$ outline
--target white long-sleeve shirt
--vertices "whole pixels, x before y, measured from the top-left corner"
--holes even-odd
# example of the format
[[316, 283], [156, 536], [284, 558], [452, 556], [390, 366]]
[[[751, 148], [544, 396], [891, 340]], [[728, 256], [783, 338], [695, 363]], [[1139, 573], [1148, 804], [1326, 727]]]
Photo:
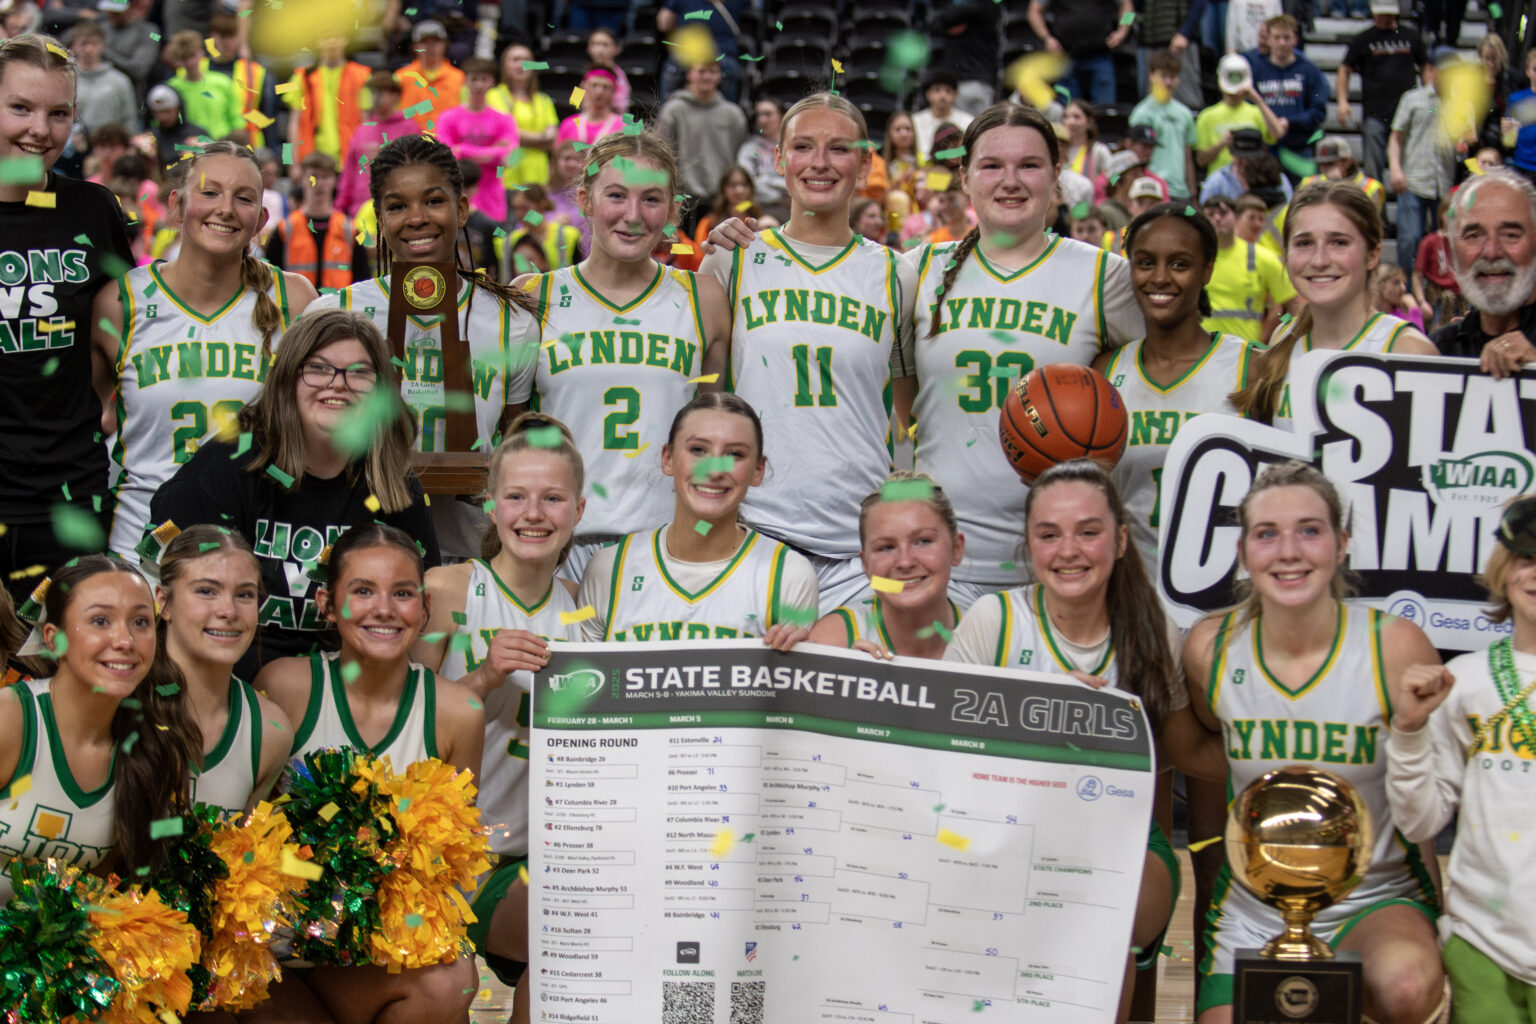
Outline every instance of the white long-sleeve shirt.
[[[1530, 913], [1527, 898], [1531, 878], [1536, 877], [1536, 737], [1527, 742], [1517, 725], [1511, 745], [1511, 720], [1502, 721], [1469, 762], [1465, 753], [1485, 721], [1505, 706], [1493, 684], [1486, 650], [1459, 656], [1447, 665], [1456, 680], [1450, 693], [1425, 726], [1414, 732], [1392, 731], [1387, 738], [1388, 795], [1395, 824], [1409, 842], [1432, 840], [1459, 809], [1460, 817], [1448, 867], [1446, 913], [1441, 920], [1442, 934], [1460, 935], [1511, 975], [1528, 984], [1536, 984], [1536, 916]], [[1516, 652], [1513, 660], [1520, 688], [1536, 676], [1536, 655]]]

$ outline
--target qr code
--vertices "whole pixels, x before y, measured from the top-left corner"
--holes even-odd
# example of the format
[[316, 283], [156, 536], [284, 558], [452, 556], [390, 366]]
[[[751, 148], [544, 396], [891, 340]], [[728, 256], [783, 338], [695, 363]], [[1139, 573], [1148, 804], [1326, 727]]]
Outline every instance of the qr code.
[[663, 996], [664, 1000], [662, 1024], [714, 1024], [714, 982], [663, 982]]
[[730, 1024], [762, 1024], [764, 1007], [765, 981], [753, 981], [751, 982], [733, 982], [731, 988]]

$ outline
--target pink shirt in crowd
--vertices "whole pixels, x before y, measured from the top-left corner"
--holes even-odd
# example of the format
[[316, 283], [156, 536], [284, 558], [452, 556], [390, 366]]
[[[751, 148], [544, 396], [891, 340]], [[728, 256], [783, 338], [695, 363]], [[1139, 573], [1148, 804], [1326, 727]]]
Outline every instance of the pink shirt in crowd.
[[507, 158], [519, 145], [520, 137], [515, 120], [510, 115], [488, 107], [475, 111], [460, 106], [443, 113], [435, 125], [438, 139], [451, 147], [457, 157], [480, 165], [481, 178], [471, 200], [473, 206], [495, 222], [500, 223], [507, 217], [506, 194], [501, 179], [501, 167]]
[[566, 118], [561, 122], [557, 131], [556, 144], [569, 140], [573, 140], [589, 145], [606, 135], [621, 131], [624, 127], [623, 118], [617, 114], [601, 120], [589, 120], [579, 113]]
[[401, 137], [420, 133], [421, 129], [414, 120], [402, 116], [397, 112], [382, 121], [361, 123], [354, 132], [345, 161], [339, 172], [335, 205], [351, 218], [370, 199], [369, 170], [363, 163], [363, 158], [370, 162], [385, 142]]

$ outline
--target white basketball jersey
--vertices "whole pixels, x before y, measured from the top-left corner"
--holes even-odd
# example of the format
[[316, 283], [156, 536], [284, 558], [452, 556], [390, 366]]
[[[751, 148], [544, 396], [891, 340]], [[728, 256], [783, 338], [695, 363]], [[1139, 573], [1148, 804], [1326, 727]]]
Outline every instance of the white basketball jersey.
[[1156, 573], [1160, 519], [1159, 487], [1166, 456], [1181, 425], [1203, 412], [1239, 415], [1227, 397], [1242, 386], [1252, 348], [1243, 338], [1228, 334], [1213, 334], [1209, 349], [1192, 367], [1165, 388], [1148, 377], [1143, 364], [1144, 338], [1116, 350], [1104, 373], [1120, 393], [1130, 418], [1128, 444], [1112, 476], [1130, 517], [1131, 535], [1150, 575]]
[[544, 318], [535, 382], [535, 407], [568, 425], [585, 464], [587, 506], [577, 536], [626, 534], [655, 527], [670, 518], [674, 502], [673, 488], [660, 469], [661, 454], [674, 414], [694, 396], [703, 365], [705, 342], [695, 275], [658, 266], [652, 284], [628, 304], [616, 306], [596, 291], [575, 266], [560, 269], [540, 277], [539, 306]]
[[[1341, 350], [1369, 353], [1391, 353], [1400, 335], [1413, 326], [1410, 322], [1388, 314], [1376, 312], [1361, 329]], [[1291, 399], [1291, 383], [1295, 362], [1300, 356], [1313, 349], [1310, 333], [1297, 341], [1293, 351], [1280, 401], [1272, 425], [1289, 429], [1293, 421]], [[1277, 332], [1269, 347], [1274, 346], [1284, 335]], [[1281, 330], [1288, 331], [1296, 324], [1293, 319]]]
[[1096, 649], [1088, 660], [1074, 658], [1066, 642], [1055, 634], [1044, 604], [1044, 593], [1038, 584], [997, 593], [981, 599], [999, 601], [1002, 607], [1002, 628], [997, 639], [995, 664], [1000, 667], [1022, 668], [1045, 673], [1068, 674], [1076, 670], [1105, 679], [1111, 687], [1117, 686], [1117, 671], [1112, 642], [1107, 641]]
[[[1269, 770], [1292, 764], [1310, 764], [1341, 776], [1355, 787], [1367, 806], [1374, 831], [1374, 856], [1363, 881], [1339, 903], [1320, 912], [1315, 922], [1322, 926], [1335, 926], [1364, 907], [1394, 897], [1434, 903], [1434, 892], [1417, 851], [1395, 830], [1386, 793], [1386, 742], [1391, 709], [1380, 644], [1386, 615], [1362, 603], [1341, 603], [1335, 645], [1313, 677], [1291, 689], [1271, 676], [1265, 665], [1257, 621], [1234, 628], [1235, 615], [1228, 615], [1217, 635], [1215, 656], [1208, 686], [1208, 702], [1223, 728], [1229, 771], [1228, 793], [1234, 797]], [[1277, 914], [1236, 885], [1227, 899], [1235, 911], [1277, 918]]]
[[[884, 625], [880, 600], [877, 594], [873, 599], [839, 607], [831, 613], [838, 617], [845, 629], [847, 646], [851, 648], [858, 639], [868, 639], [880, 644], [888, 651], [895, 652], [895, 647]], [[959, 607], [951, 600], [949, 604], [957, 627], [962, 617]]]
[[751, 531], [729, 565], [710, 583], [694, 593], [683, 589], [669, 573], [659, 545], [664, 543], [665, 527], [624, 537], [615, 554], [604, 641], [643, 641], [721, 639], [760, 636], [780, 618], [781, 587], [787, 558], [796, 556], [787, 545]]
[[[1009, 389], [1036, 366], [1058, 363], [1089, 364], [1101, 351], [1144, 334], [1143, 318], [1130, 290], [1127, 264], [1120, 256], [1068, 239], [1054, 236], [1034, 263], [1009, 274], [989, 264], [979, 247], [973, 249], [943, 297], [936, 295], [958, 242], [929, 247], [917, 255], [919, 275], [914, 346], [919, 383], [914, 409], [917, 425], [915, 468], [932, 476], [949, 495], [966, 542], [965, 557], [952, 576], [964, 582], [1003, 587], [1023, 583], [1029, 575], [1021, 552], [1026, 488], [1003, 454], [998, 429], [999, 413]], [[937, 314], [940, 333], [928, 337]]]
[[[537, 327], [536, 319], [519, 307], [499, 301], [495, 295], [483, 289], [471, 299], [472, 285], [461, 279], [458, 309], [460, 344], [468, 343], [473, 381], [476, 423], [482, 451], [488, 456], [504, 406], [526, 401], [530, 389], [532, 349]], [[446, 451], [446, 393], [440, 327], [435, 318], [421, 318], [413, 315], [406, 317], [404, 367], [398, 367], [403, 397], [419, 425], [416, 451]], [[356, 283], [338, 293], [322, 295], [309, 309], [344, 308], [369, 317], [387, 338], [389, 315], [389, 280], [377, 277]]]
[[263, 725], [257, 695], [250, 685], [231, 677], [227, 724], [215, 748], [204, 757], [201, 769], [192, 770], [192, 800], [234, 812], [243, 811], [258, 782], [260, 770]]
[[[532, 672], [518, 670], [485, 696], [485, 739], [477, 800], [483, 819], [492, 829], [491, 846], [498, 853], [522, 857], [527, 851], [528, 801], [527, 782]], [[566, 588], [556, 580], [542, 599], [531, 607], [524, 606], [485, 561], [474, 560], [464, 607], [465, 622], [461, 632], [469, 641], [468, 648], [452, 639], [441, 670], [442, 677], [458, 680], [475, 670], [487, 657], [490, 640], [501, 629], [523, 629], [552, 641], [580, 640], [579, 624], [562, 624], [561, 615], [575, 612], [575, 603]]]
[[[12, 887], [5, 869], [10, 860], [20, 858], [52, 858], [89, 870], [105, 860], [114, 845], [115, 821], [112, 796], [116, 773], [115, 757], [105, 783], [86, 793], [73, 778], [60, 743], [49, 691], [50, 679], [22, 680], [12, 690], [21, 701], [23, 712], [22, 752], [10, 784], [0, 788], [0, 907], [12, 897]], [[29, 780], [29, 786], [17, 786], [19, 780]]]
[[317, 652], [309, 656], [311, 668], [311, 693], [304, 719], [296, 729], [292, 756], [297, 757], [320, 749], [348, 747], [382, 758], [388, 756], [394, 769], [398, 771], [413, 763], [438, 756], [435, 732], [436, 678], [431, 671], [415, 663], [410, 665], [396, 716], [388, 732], [376, 744], [370, 745], [359, 735], [349, 705], [338, 652]]
[[[244, 287], [221, 309], [204, 319], [169, 290], [153, 265], [133, 268], [118, 281], [124, 325], [116, 362], [118, 429], [111, 454], [119, 470], [113, 487], [115, 504], [110, 549], [135, 563], [154, 494], [196, 451], [201, 443], [232, 423], [243, 406], [258, 395], [271, 363], [271, 353], [264, 353], [261, 333], [252, 322], [258, 294]], [[272, 337], [273, 351], [289, 320], [283, 275], [273, 267], [274, 288], [268, 293], [279, 308], [282, 324]]]
[[845, 560], [859, 554], [858, 507], [864, 496], [880, 487], [890, 470], [890, 362], [900, 329], [901, 295], [894, 252], [856, 235], [844, 250], [819, 267], [806, 262], [776, 228], [760, 232], [749, 246], [734, 251], [728, 289], [733, 315], [730, 387], [760, 414], [769, 466], [763, 483], [749, 492], [741, 513], [753, 525], [810, 553]]

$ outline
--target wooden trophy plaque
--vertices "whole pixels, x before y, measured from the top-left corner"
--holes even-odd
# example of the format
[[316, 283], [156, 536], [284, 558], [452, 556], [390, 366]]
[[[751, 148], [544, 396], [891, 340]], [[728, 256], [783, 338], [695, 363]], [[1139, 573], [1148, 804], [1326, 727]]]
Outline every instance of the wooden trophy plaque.
[[[408, 317], [438, 321], [443, 363], [443, 386], [448, 397], [444, 416], [445, 452], [416, 452], [411, 463], [427, 495], [480, 495], [487, 485], [487, 453], [472, 450], [478, 434], [474, 411], [472, 366], [466, 346], [459, 337], [458, 301], [459, 283], [453, 262], [392, 262], [387, 337], [398, 365], [406, 365], [405, 337]], [[468, 402], [451, 398], [456, 395], [468, 397]]]

